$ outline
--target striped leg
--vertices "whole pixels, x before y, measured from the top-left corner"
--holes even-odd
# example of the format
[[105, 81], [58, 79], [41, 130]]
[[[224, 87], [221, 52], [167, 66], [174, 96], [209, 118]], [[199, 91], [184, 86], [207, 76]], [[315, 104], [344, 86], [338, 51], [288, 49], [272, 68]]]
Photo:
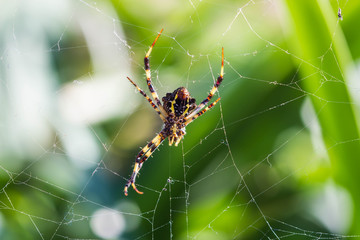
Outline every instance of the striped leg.
[[187, 118], [187, 119], [191, 119], [194, 116], [210, 101], [214, 94], [217, 90], [223, 79], [224, 67], [224, 50], [222, 47], [222, 59], [220, 76], [217, 79], [217, 80], [214, 85], [206, 99], [201, 102]]
[[124, 193], [127, 197], [128, 193], [128, 189], [131, 185], [135, 191], [139, 194], [143, 194], [143, 192], [141, 192], [136, 188], [135, 181], [138, 174], [143, 164], [151, 155], [163, 141], [166, 137], [161, 131], [157, 136], [142, 149], [138, 154], [135, 161], [135, 165], [131, 176], [124, 188]]
[[197, 118], [202, 115], [207, 111], [213, 107], [220, 99], [219, 97], [218, 99], [205, 108], [201, 111], [196, 114], [190, 118], [187, 117], [185, 123], [185, 125], [188, 125], [189, 124]]
[[153, 102], [146, 94], [143, 90], [136, 85], [128, 76], [127, 78], [137, 89], [148, 101], [155, 110], [159, 115], [159, 116], [163, 121], [164, 122], [166, 121], [165, 118], [161, 113], [159, 109]]
[[154, 46], [156, 42], [160, 36], [163, 30], [162, 28], [161, 30], [154, 41], [150, 47], [144, 59], [144, 62], [147, 84], [154, 100], [155, 100], [156, 105], [158, 106], [162, 114], [166, 117], [167, 117], [167, 114], [164, 109], [161, 103], [157, 93], [152, 84], [151, 79], [151, 74], [149, 61], [149, 57]]

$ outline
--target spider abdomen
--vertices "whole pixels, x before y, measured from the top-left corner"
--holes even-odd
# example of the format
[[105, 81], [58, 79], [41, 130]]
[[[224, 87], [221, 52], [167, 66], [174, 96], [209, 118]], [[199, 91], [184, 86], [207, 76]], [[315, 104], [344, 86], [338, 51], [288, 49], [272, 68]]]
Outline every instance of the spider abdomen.
[[172, 114], [176, 117], [186, 117], [190, 111], [192, 111], [196, 106], [195, 102], [195, 98], [191, 98], [191, 97], [188, 91], [185, 87], [180, 87], [173, 92], [171, 93], [167, 93], [165, 97], [162, 98], [164, 104], [164, 108], [166, 112], [170, 115], [172, 115]]

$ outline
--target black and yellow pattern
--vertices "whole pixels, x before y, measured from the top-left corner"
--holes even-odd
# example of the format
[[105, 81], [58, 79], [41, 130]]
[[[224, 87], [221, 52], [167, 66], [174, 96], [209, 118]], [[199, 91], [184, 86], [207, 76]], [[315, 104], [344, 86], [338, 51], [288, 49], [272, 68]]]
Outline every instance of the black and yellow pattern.
[[135, 183], [136, 177], [141, 168], [143, 164], [151, 155], [157, 148], [162, 142], [166, 137], [165, 136], [161, 131], [157, 136], [142, 149], [141, 149], [136, 158], [134, 167], [133, 172], [130, 179], [127, 183], [124, 189], [124, 192], [127, 197], [128, 193], [128, 187], [131, 185], [136, 192], [140, 194], [143, 194], [143, 192], [139, 191], [136, 187]]
[[167, 115], [163, 108], [158, 96], [158, 95], [153, 86], [152, 87], [151, 74], [150, 67], [149, 58], [153, 48], [156, 42], [160, 36], [163, 30], [162, 28], [161, 30], [152, 44], [149, 49], [144, 59], [144, 67], [146, 75], [147, 84], [152, 96], [160, 110], [162, 114], [166, 117]]
[[220, 75], [217, 79], [217, 80], [214, 84], [214, 85], [206, 99], [201, 102], [198, 106], [192, 113], [188, 118], [192, 118], [195, 115], [210, 101], [214, 94], [217, 90], [219, 86], [223, 80], [224, 68], [224, 50], [222, 47], [222, 61]]
[[159, 115], [159, 116], [164, 122], [166, 121], [164, 116], [161, 113], [159, 109], [147, 95], [142, 89], [137, 86], [137, 84], [135, 84], [128, 76], [127, 78], [137, 89], [148, 101], [154, 109]]
[[217, 90], [223, 79], [224, 69], [224, 50], [222, 47], [222, 59], [220, 75], [215, 83], [206, 99], [204, 99], [197, 107], [195, 98], [191, 97], [188, 91], [185, 87], [180, 87], [171, 93], [167, 93], [162, 99], [163, 105], [160, 101], [158, 95], [151, 82], [151, 75], [149, 61], [150, 54], [156, 42], [164, 29], [162, 29], [152, 44], [144, 59], [146, 78], [148, 86], [155, 103], [147, 96], [145, 92], [141, 89], [128, 77], [128, 79], [147, 100], [159, 115], [164, 123], [164, 127], [156, 137], [144, 147], [140, 151], [136, 157], [134, 168], [130, 178], [125, 186], [124, 191], [125, 195], [128, 196], [128, 189], [131, 185], [135, 191], [140, 194], [144, 194], [136, 188], [135, 181], [138, 174], [143, 164], [166, 138], [168, 138], [170, 147], [173, 143], [176, 147], [186, 134], [185, 129], [186, 126], [210, 109], [221, 99], [219, 98], [208, 106], [204, 107], [210, 101]]
[[221, 98], [218, 98], [217, 100], [212, 103], [207, 107], [203, 109], [203, 110], [199, 112], [190, 118], [186, 118], [185, 125], [187, 125], [200, 116], [213, 107]]

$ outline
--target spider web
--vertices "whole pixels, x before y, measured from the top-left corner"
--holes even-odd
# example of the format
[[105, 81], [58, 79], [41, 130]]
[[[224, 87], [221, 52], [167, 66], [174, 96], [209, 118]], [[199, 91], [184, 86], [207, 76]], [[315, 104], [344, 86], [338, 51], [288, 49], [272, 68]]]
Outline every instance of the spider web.
[[[337, 148], [357, 146], [359, 140], [358, 133], [341, 139], [333, 135], [324, 143], [322, 115], [329, 108], [340, 105], [357, 109], [359, 105], [356, 65], [345, 73], [334, 45], [338, 37], [343, 35], [341, 25], [349, 29], [352, 24], [344, 25], [353, 5], [359, 7], [355, 0], [331, 1], [330, 9], [325, 9], [327, 1], [322, 1], [322, 10], [333, 16], [329, 41], [321, 43], [321, 53], [314, 59], [302, 55], [285, 40], [291, 26], [285, 1], [200, 1], [137, 3], [111, 1], [50, 1], [6, 1], [4, 14], [1, 18], [0, 86], [2, 115], [0, 125], [0, 233], [1, 239], [328, 239], [359, 238], [359, 232], [352, 225], [356, 204], [339, 173], [333, 175], [331, 156]], [[127, 80], [127, 75], [149, 94], [142, 65], [145, 53], [161, 28], [165, 29], [153, 50], [150, 60], [153, 83], [160, 97], [182, 85], [200, 102], [206, 97], [220, 71], [221, 47], [225, 49], [225, 78], [214, 98], [223, 98], [216, 106], [187, 127], [187, 135], [178, 147], [169, 147], [166, 140], [142, 168], [136, 184], [145, 195], [139, 195], [131, 189], [127, 198], [123, 194], [123, 188], [130, 174], [138, 148], [143, 146], [161, 130], [161, 121], [148, 104]], [[326, 98], [322, 92], [330, 83], [349, 90], [349, 98], [338, 96]], [[316, 89], [307, 88], [308, 80], [317, 76]], [[343, 18], [337, 17], [340, 8]], [[303, 18], [318, 18], [312, 15]]]

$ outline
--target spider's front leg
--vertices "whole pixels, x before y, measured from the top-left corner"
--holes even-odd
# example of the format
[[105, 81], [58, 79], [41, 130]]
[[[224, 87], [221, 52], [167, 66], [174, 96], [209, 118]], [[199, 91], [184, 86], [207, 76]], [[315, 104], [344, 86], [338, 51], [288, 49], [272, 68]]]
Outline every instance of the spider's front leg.
[[131, 184], [133, 188], [138, 194], [142, 194], [144, 193], [140, 191], [136, 188], [135, 183], [135, 181], [136, 177], [140, 170], [142, 166], [142, 163], [140, 163], [136, 162], [134, 168], [133, 172], [131, 176], [131, 178], [130, 178], [125, 186], [124, 191], [124, 193], [127, 197], [128, 193], [128, 188], [129, 188]]
[[162, 132], [160, 132], [157, 136], [142, 149], [138, 154], [135, 161], [135, 165], [131, 176], [124, 188], [124, 193], [127, 197], [128, 193], [128, 189], [131, 185], [135, 191], [139, 194], [144, 194], [136, 188], [135, 181], [137, 176], [143, 164], [151, 155], [163, 141], [166, 137], [166, 135]]

